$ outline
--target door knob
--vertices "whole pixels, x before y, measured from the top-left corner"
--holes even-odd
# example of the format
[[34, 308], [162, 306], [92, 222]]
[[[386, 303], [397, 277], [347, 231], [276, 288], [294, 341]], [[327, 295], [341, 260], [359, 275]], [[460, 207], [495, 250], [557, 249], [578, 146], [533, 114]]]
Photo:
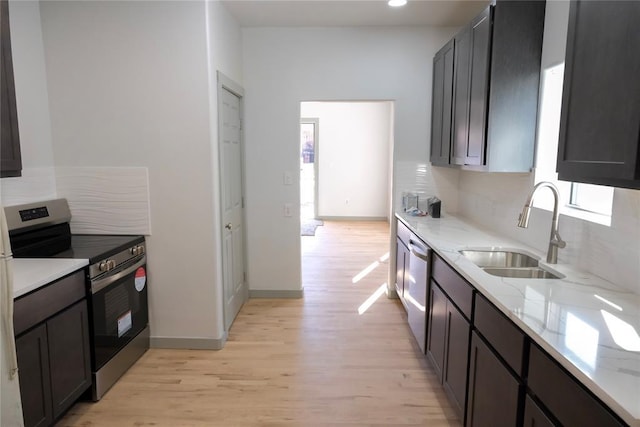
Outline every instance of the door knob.
[[231, 230], [232, 228], [232, 223], [229, 223], [225, 225], [225, 227], [227, 230]]

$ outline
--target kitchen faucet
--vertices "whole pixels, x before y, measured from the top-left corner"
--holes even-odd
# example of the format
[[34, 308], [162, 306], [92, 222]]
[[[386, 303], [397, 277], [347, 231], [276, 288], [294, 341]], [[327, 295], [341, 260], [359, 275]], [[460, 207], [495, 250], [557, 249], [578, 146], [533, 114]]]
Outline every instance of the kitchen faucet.
[[549, 182], [544, 181], [535, 185], [532, 191], [528, 197], [523, 208], [523, 210], [519, 217], [518, 223], [518, 227], [527, 229], [529, 220], [533, 198], [539, 188], [546, 187], [552, 191], [554, 196], [554, 207], [550, 238], [546, 261], [551, 264], [556, 264], [557, 260], [558, 248], [563, 248], [566, 246], [566, 242], [562, 240], [558, 232], [559, 204], [559, 192], [555, 185]]

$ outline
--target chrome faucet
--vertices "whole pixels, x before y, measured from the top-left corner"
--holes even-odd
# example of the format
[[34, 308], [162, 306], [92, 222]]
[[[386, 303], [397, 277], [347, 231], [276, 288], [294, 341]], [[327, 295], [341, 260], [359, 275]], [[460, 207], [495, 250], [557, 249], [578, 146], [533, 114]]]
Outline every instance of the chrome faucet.
[[523, 208], [523, 210], [519, 217], [518, 223], [518, 227], [527, 229], [529, 220], [533, 198], [539, 188], [546, 187], [552, 191], [554, 196], [554, 207], [550, 238], [546, 261], [552, 264], [556, 264], [557, 260], [558, 248], [563, 248], [567, 245], [561, 238], [558, 232], [559, 204], [559, 192], [555, 185], [549, 182], [544, 181], [535, 185], [534, 188], [528, 197]]

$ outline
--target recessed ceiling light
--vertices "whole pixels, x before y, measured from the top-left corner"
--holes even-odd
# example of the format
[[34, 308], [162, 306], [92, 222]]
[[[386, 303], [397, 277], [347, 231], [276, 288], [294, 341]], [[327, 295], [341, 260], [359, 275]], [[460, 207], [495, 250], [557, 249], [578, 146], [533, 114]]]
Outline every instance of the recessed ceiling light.
[[394, 7], [398, 7], [403, 6], [407, 4], [407, 0], [389, 0], [388, 3], [389, 6]]

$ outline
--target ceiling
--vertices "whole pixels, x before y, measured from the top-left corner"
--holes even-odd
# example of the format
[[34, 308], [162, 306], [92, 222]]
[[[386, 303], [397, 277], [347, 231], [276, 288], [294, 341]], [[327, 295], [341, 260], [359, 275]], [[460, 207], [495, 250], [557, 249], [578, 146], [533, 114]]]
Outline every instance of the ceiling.
[[410, 0], [406, 6], [398, 8], [389, 7], [386, 0], [221, 0], [227, 9], [238, 21], [242, 27], [323, 27], [358, 26], [461, 26], [467, 23], [489, 4], [489, 0]]

